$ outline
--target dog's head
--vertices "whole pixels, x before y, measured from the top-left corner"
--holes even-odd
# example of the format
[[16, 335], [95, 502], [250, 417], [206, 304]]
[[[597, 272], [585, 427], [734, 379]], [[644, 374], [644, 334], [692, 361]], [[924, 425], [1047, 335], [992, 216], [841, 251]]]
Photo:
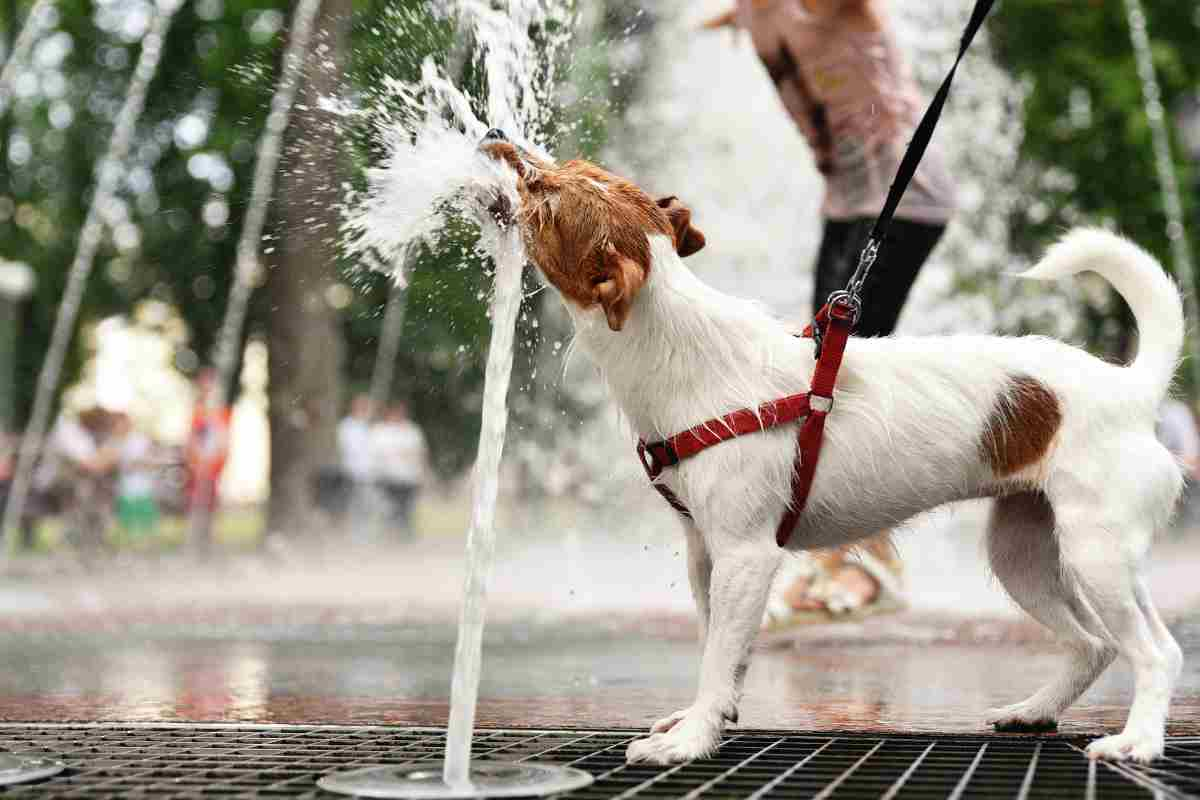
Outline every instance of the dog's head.
[[567, 301], [583, 309], [601, 306], [612, 331], [622, 330], [633, 303], [651, 270], [650, 236], [659, 235], [670, 237], [679, 256], [688, 256], [704, 247], [705, 236], [691, 224], [691, 211], [673, 195], [655, 200], [632, 183], [586, 161], [576, 160], [559, 165], [539, 158], [512, 144], [502, 132], [493, 128], [479, 145], [484, 154], [508, 164], [516, 173], [520, 208], [513, 209], [503, 197], [489, 208], [502, 224], [517, 223], [531, 260]]

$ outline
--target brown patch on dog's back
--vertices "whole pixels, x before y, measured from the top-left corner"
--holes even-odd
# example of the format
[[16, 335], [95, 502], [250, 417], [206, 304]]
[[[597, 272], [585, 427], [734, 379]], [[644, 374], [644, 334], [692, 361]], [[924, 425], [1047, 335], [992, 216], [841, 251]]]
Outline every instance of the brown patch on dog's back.
[[1062, 413], [1058, 399], [1054, 392], [1037, 379], [1024, 375], [1013, 376], [994, 404], [980, 441], [981, 456], [998, 477], [1008, 476], [1035, 463], [1045, 455], [1062, 421]]

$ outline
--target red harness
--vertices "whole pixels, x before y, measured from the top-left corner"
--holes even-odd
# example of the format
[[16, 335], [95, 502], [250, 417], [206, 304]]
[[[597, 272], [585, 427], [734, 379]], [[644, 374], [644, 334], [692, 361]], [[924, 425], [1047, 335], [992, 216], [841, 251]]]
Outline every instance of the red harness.
[[848, 302], [837, 299], [823, 307], [812, 324], [805, 329], [803, 337], [817, 339], [819, 350], [810, 392], [788, 396], [764, 403], [755, 410], [741, 409], [708, 421], [658, 442], [648, 443], [640, 438], [637, 447], [638, 455], [654, 488], [682, 516], [692, 518], [689, 509], [667, 486], [658, 480], [664, 469], [715, 445], [738, 436], [754, 433], [805, 418], [799, 430], [792, 484], [792, 499], [777, 528], [776, 541], [780, 547], [785, 546], [807, 501], [815, 473], [822, 440], [825, 419], [832, 406], [833, 392], [847, 341], [855, 321], [855, 307]]

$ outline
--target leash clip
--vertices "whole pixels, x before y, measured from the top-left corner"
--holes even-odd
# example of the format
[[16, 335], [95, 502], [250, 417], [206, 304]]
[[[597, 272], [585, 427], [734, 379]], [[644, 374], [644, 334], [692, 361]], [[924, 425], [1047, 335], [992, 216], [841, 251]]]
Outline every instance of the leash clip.
[[[825, 325], [831, 324], [835, 317], [840, 320], [849, 322], [851, 330], [857, 326], [862, 310], [862, 301], [860, 296], [847, 289], [833, 292], [829, 295], [825, 308], [826, 318]], [[825, 332], [821, 323], [820, 314], [811, 327], [815, 348], [814, 355], [818, 361], [821, 357]]]
[[858, 264], [844, 292], [853, 297], [859, 307], [861, 305], [861, 293], [866, 280], [877, 259], [881, 244], [879, 239], [871, 235], [860, 253]]

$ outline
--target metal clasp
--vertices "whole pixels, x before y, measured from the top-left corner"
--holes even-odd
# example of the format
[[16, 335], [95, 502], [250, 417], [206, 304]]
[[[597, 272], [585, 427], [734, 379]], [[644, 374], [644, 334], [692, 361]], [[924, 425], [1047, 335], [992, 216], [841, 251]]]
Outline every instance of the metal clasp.
[[679, 459], [669, 441], [662, 441], [647, 444], [644, 439], [639, 439], [637, 450], [639, 458], [648, 475], [652, 480], [657, 478], [665, 468], [679, 463]]
[[873, 237], [869, 237], [860, 254], [858, 263], [845, 291], [856, 299], [860, 297], [865, 281], [877, 259], [881, 241]]

